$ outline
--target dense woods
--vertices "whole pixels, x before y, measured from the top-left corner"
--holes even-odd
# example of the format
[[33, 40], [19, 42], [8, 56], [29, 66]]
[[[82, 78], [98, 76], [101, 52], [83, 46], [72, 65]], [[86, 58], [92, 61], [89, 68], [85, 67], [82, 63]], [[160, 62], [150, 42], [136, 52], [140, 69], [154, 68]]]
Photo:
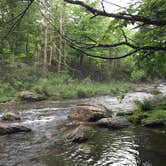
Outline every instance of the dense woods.
[[[39, 85], [47, 76], [48, 80], [64, 77], [68, 80], [68, 78], [77, 80], [81, 80], [85, 79], [100, 82], [106, 82], [118, 80], [121, 81], [142, 81], [156, 79], [165, 79], [166, 73], [166, 58], [165, 53], [166, 43], [165, 18], [166, 2], [163, 0], [147, 0], [130, 3], [127, 8], [112, 3], [108, 1], [86, 1], [86, 3], [72, 0], [40, 0], [42, 1], [27, 0], [23, 1], [19, 0], [14, 1], [8, 0], [0, 1], [0, 65], [1, 79], [0, 86], [6, 90], [6, 86], [12, 89], [23, 90], [32, 88], [32, 84]], [[113, 16], [108, 14], [116, 6], [117, 10]], [[110, 5], [110, 11], [105, 11], [106, 6]]]

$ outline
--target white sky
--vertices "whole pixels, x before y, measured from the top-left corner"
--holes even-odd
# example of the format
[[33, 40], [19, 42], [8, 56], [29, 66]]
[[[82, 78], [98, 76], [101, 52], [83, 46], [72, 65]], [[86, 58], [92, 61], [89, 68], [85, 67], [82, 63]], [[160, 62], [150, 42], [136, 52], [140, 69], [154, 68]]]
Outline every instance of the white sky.
[[[130, 4], [135, 3], [141, 1], [139, 0], [103, 0], [104, 7], [107, 12], [110, 13], [114, 13], [118, 12], [125, 11], [125, 9], [121, 9], [118, 7], [114, 5], [113, 4], [116, 4], [122, 7], [127, 8]], [[132, 27], [133, 29], [136, 25], [137, 24], [132, 25], [131, 23], [129, 26], [128, 24], [128, 28], [132, 30]], [[112, 4], [111, 4], [108, 2], [114, 3]]]
[[108, 12], [112, 12], [110, 13], [114, 12], [118, 12], [116, 11], [120, 8], [118, 7], [117, 7], [114, 5], [112, 5], [106, 2], [110, 2], [118, 5], [123, 7], [127, 7], [130, 5], [128, 4], [134, 3], [139, 1], [137, 0], [103, 0], [105, 1], [104, 4], [105, 10]]

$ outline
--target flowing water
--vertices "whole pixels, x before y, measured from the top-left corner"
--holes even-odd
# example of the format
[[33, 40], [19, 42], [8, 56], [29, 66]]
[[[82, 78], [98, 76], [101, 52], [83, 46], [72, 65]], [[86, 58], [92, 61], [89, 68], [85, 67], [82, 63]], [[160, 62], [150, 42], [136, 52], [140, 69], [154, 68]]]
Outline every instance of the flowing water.
[[[33, 131], [30, 133], [22, 133], [0, 136], [0, 166], [92, 166], [158, 166], [165, 166], [166, 156], [166, 130], [147, 129], [142, 127], [131, 127], [121, 130], [116, 131], [107, 129], [94, 128], [94, 137], [86, 143], [80, 144], [73, 144], [65, 142], [62, 136], [63, 134], [59, 127], [68, 122], [67, 117], [70, 107], [76, 104], [83, 103], [92, 103], [103, 104], [114, 112], [121, 110], [133, 110], [135, 107], [135, 101], [142, 101], [145, 99], [152, 99], [156, 96], [147, 92], [141, 92], [141, 90], [137, 90], [136, 92], [128, 93], [123, 97], [114, 97], [108, 96], [92, 98], [80, 100], [76, 100], [61, 102], [43, 102], [31, 104], [21, 104], [14, 106], [12, 104], [7, 106], [4, 104], [0, 109], [4, 111], [14, 111], [20, 114], [23, 119], [19, 124], [30, 127]], [[166, 96], [166, 85], [159, 85], [158, 87], [154, 86], [150, 87], [151, 89], [156, 88], [161, 92], [160, 96]]]

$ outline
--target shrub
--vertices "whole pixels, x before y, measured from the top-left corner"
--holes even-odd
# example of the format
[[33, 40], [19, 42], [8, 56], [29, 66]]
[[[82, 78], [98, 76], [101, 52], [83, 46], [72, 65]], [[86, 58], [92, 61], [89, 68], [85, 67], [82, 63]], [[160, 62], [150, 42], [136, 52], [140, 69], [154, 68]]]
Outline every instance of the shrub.
[[139, 103], [139, 106], [138, 106], [141, 111], [148, 111], [153, 110], [153, 106], [152, 101], [146, 100], [142, 103]]
[[131, 80], [134, 81], [141, 81], [145, 80], [146, 76], [144, 71], [142, 70], [134, 70], [131, 74]]
[[82, 90], [78, 90], [77, 93], [77, 97], [79, 98], [83, 98], [87, 97], [86, 93]]

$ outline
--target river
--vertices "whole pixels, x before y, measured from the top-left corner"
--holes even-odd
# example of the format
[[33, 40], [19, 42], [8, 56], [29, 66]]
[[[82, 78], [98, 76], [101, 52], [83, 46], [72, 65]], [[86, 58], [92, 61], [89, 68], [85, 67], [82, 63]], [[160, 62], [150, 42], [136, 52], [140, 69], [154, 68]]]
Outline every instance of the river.
[[153, 85], [146, 87], [146, 86], [139, 88], [134, 92], [129, 92], [122, 97], [120, 96], [111, 97], [113, 96], [105, 96], [85, 99], [77, 100], [69, 100], [62, 102], [46, 101], [28, 104], [29, 103], [21, 104], [1, 104], [0, 109], [1, 110], [0, 117], [2, 112], [9, 111], [17, 112], [21, 115], [22, 119], [19, 124], [27, 126], [32, 129], [32, 133], [22, 133], [0, 136], [0, 166], [110, 166], [165, 166], [166, 156], [166, 129], [149, 129], [141, 127], [136, 127], [132, 126], [128, 128], [118, 131], [107, 129], [94, 128], [94, 137], [87, 142], [82, 144], [73, 144], [66, 142], [62, 136], [63, 134], [61, 128], [64, 124], [68, 122], [67, 116], [70, 109], [73, 105], [81, 103], [95, 103], [104, 105], [115, 113], [119, 110], [133, 110], [135, 107], [135, 101], [142, 101], [145, 99], [152, 99], [157, 96], [149, 92], [155, 89], [161, 92], [160, 96], [166, 96], [166, 85], [162, 84], [157, 86]]

